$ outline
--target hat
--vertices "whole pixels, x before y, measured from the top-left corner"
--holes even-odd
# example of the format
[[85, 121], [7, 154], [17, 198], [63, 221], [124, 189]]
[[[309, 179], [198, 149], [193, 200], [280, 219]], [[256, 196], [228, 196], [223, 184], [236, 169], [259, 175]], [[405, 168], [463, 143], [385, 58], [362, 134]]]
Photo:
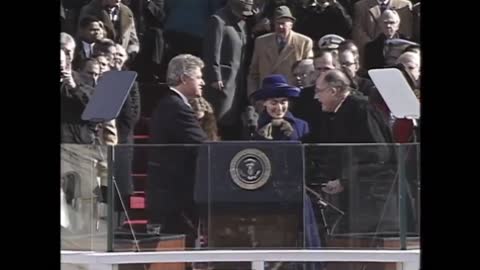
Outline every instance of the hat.
[[276, 8], [274, 12], [274, 19], [287, 18], [288, 18], [294, 21], [296, 20], [296, 18], [292, 16], [292, 14], [290, 10], [287, 6], [283, 5]]
[[231, 6], [232, 10], [234, 10], [238, 13], [244, 16], [250, 16], [254, 14], [252, 10], [253, 8], [253, 0], [230, 0], [229, 2]]
[[346, 40], [342, 37], [338, 35], [334, 34], [329, 34], [325, 35], [319, 39], [318, 44], [319, 48], [332, 49], [336, 49], [338, 48], [340, 43], [341, 43]]
[[388, 39], [390, 40], [386, 40], [383, 51], [386, 66], [387, 65], [393, 65], [396, 61], [396, 60], [404, 51], [408, 46], [412, 45], [416, 45], [418, 46], [419, 44], [408, 40], [402, 39]]
[[300, 89], [294, 86], [289, 85], [286, 80], [285, 76], [278, 74], [274, 74], [265, 77], [262, 82], [262, 87], [253, 93], [249, 96], [255, 100], [264, 100], [269, 98], [286, 97], [298, 97], [300, 93]]

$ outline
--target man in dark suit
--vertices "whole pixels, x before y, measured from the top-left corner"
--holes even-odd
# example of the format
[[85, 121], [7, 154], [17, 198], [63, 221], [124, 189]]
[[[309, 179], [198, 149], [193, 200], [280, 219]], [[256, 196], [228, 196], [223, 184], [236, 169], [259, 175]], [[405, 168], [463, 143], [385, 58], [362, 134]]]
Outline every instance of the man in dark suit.
[[401, 23], [400, 17], [397, 11], [388, 9], [384, 11], [379, 19], [379, 24], [381, 25], [383, 33], [373, 40], [365, 45], [365, 67], [367, 70], [377, 68], [381, 68], [385, 66], [385, 60], [384, 51], [385, 45], [388, 40], [397, 39], [406, 39], [408, 38], [398, 31]]
[[[365, 96], [351, 94], [350, 81], [345, 73], [337, 69], [324, 72], [316, 81], [314, 98], [321, 103], [321, 112], [316, 117], [316, 121], [312, 123], [310, 136], [304, 141], [308, 143], [337, 144], [348, 144], [355, 143], [360, 145], [347, 147], [340, 145], [327, 147], [323, 146], [317, 147], [309, 147], [310, 160], [315, 163], [313, 174], [318, 181], [325, 184], [321, 189], [325, 193], [332, 195], [339, 193], [339, 208], [353, 214], [352, 205], [347, 202], [352, 198], [351, 192], [355, 192], [354, 183], [359, 183], [365, 179], [369, 179], [386, 184], [391, 183], [393, 176], [392, 171], [396, 168], [395, 157], [395, 150], [389, 143], [393, 142], [391, 131], [386, 121]], [[343, 232], [357, 230], [358, 226], [347, 219], [338, 224], [338, 229]]]
[[169, 144], [198, 144], [207, 140], [207, 136], [201, 128], [189, 103], [188, 98], [201, 97], [204, 84], [201, 70], [204, 65], [201, 59], [195, 56], [187, 54], [182, 54], [172, 58], [168, 65], [167, 76], [167, 88], [161, 90], [163, 92], [152, 114], [150, 125], [150, 144], [161, 144], [150, 149], [148, 167], [148, 176], [146, 188], [147, 209], [149, 226], [163, 233], [186, 234], [186, 242], [189, 247], [194, 243], [197, 219], [196, 211], [193, 200], [193, 194], [196, 154], [196, 147], [188, 146], [165, 146]]
[[227, 5], [211, 16], [208, 25], [207, 32], [204, 42], [205, 75], [208, 87], [206, 88], [205, 97], [212, 105], [218, 122], [220, 137], [224, 140], [233, 140], [240, 139], [241, 129], [242, 131], [240, 116], [243, 109], [247, 104], [247, 96], [245, 86], [245, 77], [244, 60], [247, 37], [246, 34], [245, 17], [253, 14], [252, 12], [253, 0], [229, 0]]
[[95, 43], [104, 39], [105, 29], [102, 21], [95, 17], [89, 16], [85, 16], [79, 23], [79, 29], [78, 38], [76, 42], [77, 45], [75, 49], [74, 55], [74, 59], [72, 63], [74, 71], [81, 68], [85, 60], [93, 57], [93, 50]]
[[80, 11], [79, 20], [80, 21], [87, 16], [91, 16], [96, 17], [102, 21], [104, 25], [106, 38], [111, 39], [116, 43], [120, 44], [125, 48], [131, 60], [139, 52], [140, 48], [139, 40], [137, 35], [134, 16], [131, 10], [119, 0], [92, 0], [89, 4], [85, 5]]

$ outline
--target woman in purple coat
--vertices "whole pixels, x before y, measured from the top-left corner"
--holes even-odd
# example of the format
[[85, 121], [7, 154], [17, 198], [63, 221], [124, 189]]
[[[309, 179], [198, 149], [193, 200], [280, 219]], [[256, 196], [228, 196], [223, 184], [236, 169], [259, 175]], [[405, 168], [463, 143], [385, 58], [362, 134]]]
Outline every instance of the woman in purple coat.
[[[251, 95], [251, 98], [256, 101], [263, 100], [265, 108], [259, 115], [257, 131], [253, 139], [262, 140], [300, 140], [309, 133], [308, 123], [301, 119], [295, 117], [288, 111], [289, 103], [289, 98], [298, 97], [300, 93], [300, 89], [287, 83], [286, 79], [283, 75], [275, 74], [263, 78], [262, 87]], [[308, 248], [316, 248], [321, 247], [319, 232], [318, 226], [316, 220], [312, 202], [309, 196], [304, 196], [305, 220], [305, 246]], [[322, 268], [320, 263], [307, 264], [309, 270], [314, 270]]]
[[309, 128], [307, 122], [301, 119], [295, 117], [288, 111], [289, 105], [289, 98], [294, 97], [298, 97], [300, 93], [300, 89], [287, 83], [286, 79], [283, 75], [277, 74], [266, 76], [263, 80], [261, 89], [254, 92], [251, 96], [252, 99], [256, 101], [262, 100], [265, 107], [264, 111], [260, 113], [258, 121], [258, 127], [254, 139], [261, 140], [300, 140], [309, 133]]

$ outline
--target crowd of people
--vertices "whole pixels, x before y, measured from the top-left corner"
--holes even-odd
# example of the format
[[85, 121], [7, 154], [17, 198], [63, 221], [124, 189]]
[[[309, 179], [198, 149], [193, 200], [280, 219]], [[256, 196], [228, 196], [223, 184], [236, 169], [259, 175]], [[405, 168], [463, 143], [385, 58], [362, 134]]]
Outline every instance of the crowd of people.
[[61, 11], [62, 31], [61, 42], [65, 60], [61, 72], [61, 78], [63, 90], [62, 105], [73, 101], [66, 98], [73, 94], [84, 95], [81, 104], [85, 105], [101, 74], [109, 70], [135, 70], [138, 74], [137, 82], [122, 110], [123, 115], [113, 122], [93, 126], [78, 119], [83, 105], [66, 105], [62, 115], [62, 142], [91, 143], [94, 137], [106, 144], [132, 142], [132, 132], [140, 113], [139, 107], [143, 84], [167, 83], [167, 67], [170, 60], [178, 54], [192, 54], [204, 61], [203, 78], [205, 82], [199, 104], [208, 104], [194, 108], [204, 110], [209, 107], [213, 124], [207, 126], [216, 132], [209, 137], [215, 140], [239, 140], [250, 139], [247, 113], [251, 105], [257, 113], [262, 113], [264, 106], [263, 102], [252, 98], [252, 94], [260, 88], [265, 77], [274, 74], [283, 75], [288, 83], [303, 90], [299, 98], [292, 100], [291, 111], [298, 114], [299, 118], [306, 120], [312, 131], [316, 123], [308, 119], [316, 116], [315, 110], [322, 105], [312, 102], [316, 79], [325, 71], [336, 69], [342, 71], [348, 77], [350, 93], [368, 99], [370, 104], [379, 109], [392, 128], [396, 142], [406, 142], [411, 138], [412, 128], [400, 120], [393, 119], [388, 108], [369, 77], [367, 70], [386, 67], [395, 67], [401, 69], [415, 93], [419, 97], [420, 68], [419, 21], [419, 3], [413, 4], [407, 0], [385, 0], [337, 1], [333, 0], [287, 1], [219, 0], [189, 1], [139, 1], [101, 0], [79, 1], [62, 1]]

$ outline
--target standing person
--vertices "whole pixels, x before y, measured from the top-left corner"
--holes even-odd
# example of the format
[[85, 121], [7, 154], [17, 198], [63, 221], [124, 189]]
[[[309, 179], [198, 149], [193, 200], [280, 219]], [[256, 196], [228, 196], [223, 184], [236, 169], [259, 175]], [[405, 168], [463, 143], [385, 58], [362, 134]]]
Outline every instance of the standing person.
[[[322, 111], [311, 125], [312, 131], [305, 141], [309, 143], [338, 144], [366, 144], [362, 146], [348, 147], [337, 146], [317, 148], [316, 159], [317, 166], [316, 176], [324, 184], [322, 191], [331, 195], [337, 194], [348, 188], [350, 181], [355, 181], [363, 175], [374, 176], [380, 176], [378, 180], [386, 183], [393, 179], [390, 168], [395, 157], [394, 150], [390, 144], [393, 142], [391, 131], [386, 120], [366, 97], [352, 94], [348, 77], [340, 70], [328, 70], [317, 79], [314, 98], [320, 102]], [[350, 190], [341, 196], [341, 209], [347, 209]], [[353, 168], [350, 164], [359, 164], [357, 175], [353, 178], [351, 172]], [[339, 227], [349, 226], [354, 225], [346, 222]]]
[[297, 61], [308, 58], [313, 56], [313, 41], [308, 37], [291, 30], [296, 19], [292, 14], [290, 10], [287, 6], [281, 6], [276, 8], [274, 14], [275, 28], [275, 32], [263, 35], [259, 37], [255, 40], [254, 50], [250, 66], [248, 77], [247, 90], [249, 95], [261, 87], [262, 80], [267, 76], [273, 74], [281, 74], [285, 76], [289, 84], [294, 84], [296, 79], [292, 71], [292, 67]]
[[247, 104], [247, 94], [245, 88], [245, 73], [244, 60], [246, 44], [247, 40], [245, 19], [252, 14], [253, 0], [229, 0], [227, 5], [210, 17], [204, 44], [205, 76], [207, 84], [205, 91], [205, 97], [212, 105], [217, 118], [220, 135], [224, 140], [236, 140], [240, 139], [241, 129], [241, 113], [243, 109]]
[[[300, 89], [287, 83], [284, 76], [277, 74], [266, 76], [262, 83], [262, 87], [251, 95], [253, 99], [263, 101], [265, 108], [259, 115], [257, 134], [256, 132], [254, 139], [264, 140], [287, 141], [299, 141], [308, 135], [309, 131], [308, 123], [301, 119], [294, 117], [289, 111], [289, 98], [294, 98], [300, 96]], [[305, 239], [306, 241], [305, 247], [310, 248], [317, 248], [321, 246], [318, 226], [316, 220], [312, 202], [309, 196], [305, 193], [304, 200]], [[308, 264], [310, 270], [321, 269], [321, 264], [317, 263]]]
[[140, 45], [136, 30], [134, 15], [133, 14], [129, 7], [124, 4], [119, 0], [93, 0], [82, 8], [79, 17], [79, 21], [81, 21], [87, 16], [96, 17], [102, 21], [105, 29], [105, 34], [106, 38], [110, 39], [117, 43], [121, 44], [125, 49], [129, 55], [129, 59], [133, 59], [140, 50]]
[[189, 104], [188, 99], [202, 96], [202, 89], [205, 84], [202, 78], [201, 70], [205, 65], [199, 57], [187, 54], [182, 54], [175, 57], [169, 62], [167, 72], [167, 82], [168, 88], [160, 89], [162, 94], [152, 114], [150, 125], [150, 143], [159, 145], [150, 149], [148, 167], [148, 177], [146, 187], [147, 211], [149, 226], [162, 233], [185, 234], [187, 247], [193, 247], [196, 232], [197, 212], [194, 206], [193, 195], [196, 155], [196, 150], [190, 146], [165, 146], [171, 144], [198, 144], [207, 140], [207, 136], [200, 126], [194, 112]]

